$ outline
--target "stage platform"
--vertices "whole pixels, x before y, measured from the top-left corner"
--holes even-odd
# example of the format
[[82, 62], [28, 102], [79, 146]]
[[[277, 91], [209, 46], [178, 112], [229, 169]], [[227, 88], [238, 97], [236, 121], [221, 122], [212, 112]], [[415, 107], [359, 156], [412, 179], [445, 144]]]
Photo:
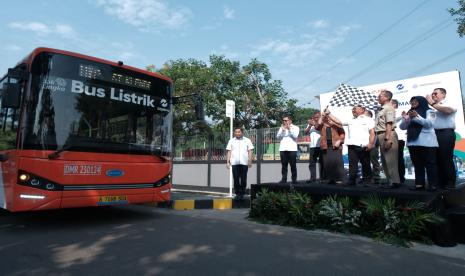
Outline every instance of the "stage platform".
[[[465, 184], [458, 185], [456, 189], [450, 190], [438, 190], [433, 192], [425, 191], [411, 191], [408, 187], [414, 186], [413, 181], [408, 181], [397, 189], [385, 189], [380, 186], [375, 186], [365, 187], [361, 185], [353, 186], [335, 185], [315, 182], [311, 183], [299, 182], [296, 184], [285, 183], [287, 184], [271, 183], [251, 184], [251, 195], [252, 201], [256, 196], [257, 192], [264, 188], [270, 191], [290, 191], [291, 189], [311, 195], [312, 199], [317, 201], [330, 195], [347, 196], [356, 199], [363, 198], [371, 194], [376, 194], [381, 198], [394, 198], [400, 203], [416, 200], [426, 203], [429, 207], [443, 202], [443, 208], [447, 209], [452, 208], [457, 208], [461, 206], [465, 207]], [[436, 208], [441, 207], [436, 205]]]
[[456, 242], [465, 243], [465, 183], [460, 183], [455, 189], [449, 190], [438, 190], [433, 192], [425, 191], [412, 191], [408, 188], [413, 186], [415, 182], [407, 180], [405, 184], [396, 189], [385, 189], [378, 186], [365, 187], [361, 185], [353, 186], [342, 186], [316, 182], [312, 183], [299, 182], [296, 184], [262, 183], [264, 184], [252, 184], [250, 192], [252, 202], [260, 191], [265, 188], [269, 191], [279, 191], [288, 192], [292, 189], [296, 191], [310, 195], [314, 202], [318, 202], [322, 199], [331, 195], [346, 196], [356, 200], [375, 194], [382, 198], [394, 198], [400, 204], [412, 201], [417, 201], [424, 202], [430, 208], [445, 218], [447, 222], [440, 230], [441, 233], [437, 239], [446, 239], [446, 242], [436, 242], [439, 244], [452, 244]]

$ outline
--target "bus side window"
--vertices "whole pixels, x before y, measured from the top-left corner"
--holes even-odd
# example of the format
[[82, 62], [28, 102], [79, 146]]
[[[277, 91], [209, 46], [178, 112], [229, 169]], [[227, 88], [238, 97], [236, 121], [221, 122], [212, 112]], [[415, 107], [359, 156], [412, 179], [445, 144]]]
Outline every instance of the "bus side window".
[[[3, 108], [0, 101], [0, 150], [7, 150], [16, 148], [16, 135], [19, 123], [19, 108]], [[0, 82], [0, 88], [7, 82], [7, 77]], [[1, 102], [1, 96], [0, 99]]]

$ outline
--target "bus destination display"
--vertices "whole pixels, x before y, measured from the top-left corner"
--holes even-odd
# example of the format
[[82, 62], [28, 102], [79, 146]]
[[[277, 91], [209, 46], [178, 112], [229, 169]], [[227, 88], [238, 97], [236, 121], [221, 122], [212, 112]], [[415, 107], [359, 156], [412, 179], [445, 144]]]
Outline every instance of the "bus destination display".
[[146, 90], [150, 90], [151, 86], [151, 82], [146, 80], [118, 73], [112, 73], [111, 79], [106, 79], [103, 75], [103, 73], [101, 69], [94, 66], [81, 64], [79, 67], [79, 76], [90, 79], [98, 79], [108, 81], [133, 87]]

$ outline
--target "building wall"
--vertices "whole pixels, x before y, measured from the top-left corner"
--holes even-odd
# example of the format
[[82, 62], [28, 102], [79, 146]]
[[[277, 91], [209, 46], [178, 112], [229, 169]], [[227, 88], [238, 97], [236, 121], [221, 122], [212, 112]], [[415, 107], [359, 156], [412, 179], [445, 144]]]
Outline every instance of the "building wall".
[[[200, 163], [196, 164], [176, 163], [173, 166], [173, 184], [178, 185], [201, 186], [208, 187], [208, 165]], [[213, 163], [211, 166], [211, 187], [220, 187], [225, 188], [229, 187], [229, 170], [226, 169], [226, 163]], [[278, 182], [281, 178], [281, 163], [261, 163], [261, 183]], [[307, 162], [297, 163], [297, 169], [298, 181], [304, 181], [310, 178], [309, 170]], [[250, 188], [250, 184], [257, 184], [257, 166], [254, 162], [252, 168], [249, 168], [248, 175], [248, 188]], [[288, 181], [292, 180], [291, 179], [290, 167], [288, 170]]]

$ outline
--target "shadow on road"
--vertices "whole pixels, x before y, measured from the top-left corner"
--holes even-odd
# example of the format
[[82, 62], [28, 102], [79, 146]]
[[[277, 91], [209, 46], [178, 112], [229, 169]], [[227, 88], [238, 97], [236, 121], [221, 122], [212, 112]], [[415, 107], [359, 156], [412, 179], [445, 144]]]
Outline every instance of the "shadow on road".
[[103, 207], [98, 207], [78, 208], [54, 210], [27, 212], [12, 213], [4, 210], [0, 210], [0, 229], [7, 230], [22, 231], [31, 231], [53, 229], [55, 230], [60, 229], [85, 227], [94, 226], [111, 225], [125, 223], [139, 222], [156, 219], [165, 215], [152, 212], [139, 208], [139, 209], [110, 206]]

